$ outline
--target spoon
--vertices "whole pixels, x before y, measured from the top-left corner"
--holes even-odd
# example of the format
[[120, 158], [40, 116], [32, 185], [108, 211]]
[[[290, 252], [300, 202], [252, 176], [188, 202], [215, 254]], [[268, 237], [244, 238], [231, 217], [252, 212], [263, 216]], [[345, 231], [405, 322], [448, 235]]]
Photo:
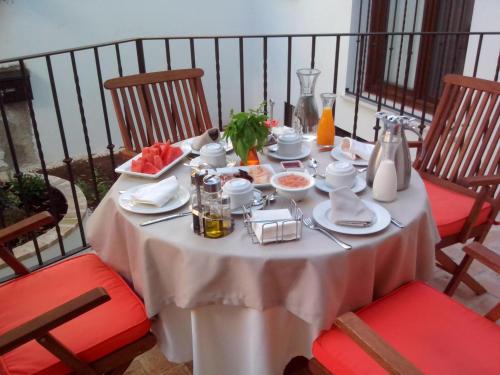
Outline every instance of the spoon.
[[325, 176], [324, 174], [320, 174], [317, 170], [318, 166], [318, 162], [316, 159], [312, 158], [309, 161], [309, 167], [313, 168], [314, 172], [313, 177], [316, 177], [325, 178]]

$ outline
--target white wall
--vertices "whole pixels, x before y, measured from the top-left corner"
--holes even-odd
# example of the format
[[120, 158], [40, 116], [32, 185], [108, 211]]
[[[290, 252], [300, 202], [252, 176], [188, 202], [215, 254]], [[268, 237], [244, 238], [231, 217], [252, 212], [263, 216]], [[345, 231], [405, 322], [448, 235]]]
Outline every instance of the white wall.
[[[156, 36], [305, 33], [328, 33], [349, 31], [351, 15], [351, 1], [335, 0], [256, 0], [250, 1], [238, 0], [162, 0], [137, 1], [129, 0], [71, 0], [7, 0], [0, 2], [0, 59], [126, 38]], [[40, 59], [27, 62], [35, 97], [34, 104], [45, 154], [48, 162], [60, 162], [63, 156], [45, 61]], [[84, 140], [69, 56], [54, 56], [52, 60], [66, 136], [73, 157], [85, 154]], [[76, 57], [92, 148], [93, 152], [105, 152], [106, 140], [93, 52], [76, 52]], [[222, 98], [224, 123], [231, 108], [239, 109], [238, 40], [220, 40]], [[283, 110], [282, 104], [286, 98], [286, 59], [287, 43], [285, 38], [269, 39], [268, 84], [268, 96], [277, 102], [276, 113], [282, 116]], [[262, 40], [255, 39], [245, 42], [245, 103], [247, 108], [258, 105], [263, 100], [262, 55]], [[213, 122], [217, 124], [215, 67], [213, 41], [196, 41], [196, 64], [205, 70], [204, 84]], [[316, 66], [323, 71], [318, 82], [317, 92], [332, 91], [334, 39], [326, 38], [317, 40]], [[148, 72], [166, 68], [164, 43], [160, 41], [145, 43], [146, 63]], [[294, 40], [292, 73], [298, 68], [308, 66], [310, 61], [310, 38]], [[171, 44], [173, 68], [190, 67], [188, 41], [178, 41]], [[99, 49], [104, 80], [118, 75], [113, 46]], [[121, 46], [124, 74], [137, 73], [137, 65], [134, 44]], [[106, 93], [114, 144], [121, 144], [111, 101]], [[343, 79], [347, 60], [347, 43], [341, 49], [339, 77]], [[292, 104], [297, 100], [298, 83], [294, 74], [292, 78]], [[344, 87], [344, 83], [340, 81], [338, 87]]]
[[[473, 15], [471, 25], [471, 31], [500, 31], [500, 2], [497, 0], [475, 0]], [[500, 35], [494, 35], [492, 36], [484, 36], [481, 48], [481, 52], [478, 65], [477, 77], [493, 80], [497, 63], [497, 58], [500, 51]], [[474, 68], [479, 37], [470, 37], [469, 41], [464, 69], [464, 74], [472, 77]]]

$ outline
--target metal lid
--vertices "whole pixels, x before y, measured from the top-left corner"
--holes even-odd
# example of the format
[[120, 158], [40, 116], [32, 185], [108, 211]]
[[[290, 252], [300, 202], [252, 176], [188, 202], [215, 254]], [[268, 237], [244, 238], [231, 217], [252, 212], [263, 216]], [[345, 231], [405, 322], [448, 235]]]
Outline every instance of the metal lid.
[[207, 174], [208, 172], [205, 170], [201, 171], [193, 170], [191, 174], [191, 184], [194, 185], [202, 185], [203, 181], [203, 179]]
[[221, 181], [219, 177], [214, 175], [208, 175], [210, 176], [206, 176], [203, 180], [203, 185], [205, 192], [218, 192], [221, 188]]

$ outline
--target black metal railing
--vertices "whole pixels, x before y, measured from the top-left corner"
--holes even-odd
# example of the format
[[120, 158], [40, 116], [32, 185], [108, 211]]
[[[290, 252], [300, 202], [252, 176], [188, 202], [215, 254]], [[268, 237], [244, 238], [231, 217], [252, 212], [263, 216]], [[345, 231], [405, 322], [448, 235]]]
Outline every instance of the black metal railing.
[[[68, 145], [68, 139], [82, 137], [84, 152], [90, 170], [91, 190], [97, 203], [102, 197], [95, 165], [95, 157], [104, 150], [93, 149], [89, 127], [87, 103], [84, 98], [77, 54], [90, 54], [94, 60], [85, 64], [86, 70], [91, 63], [97, 77], [94, 88], [100, 93], [96, 100], [102, 112], [102, 126], [107, 158], [110, 167], [113, 172], [117, 164], [116, 145], [121, 145], [121, 139], [115, 137], [117, 126], [110, 112], [109, 98], [103, 87], [103, 81], [117, 75], [124, 76], [124, 63], [130, 63], [131, 57], [123, 49], [132, 50], [137, 69], [126, 74], [147, 72], [147, 65], [153, 62], [145, 48], [145, 43], [160, 43], [165, 50], [164, 58], [160, 65], [165, 69], [195, 67], [200, 60], [206, 60], [206, 54], [197, 54], [197, 44], [208, 42], [212, 44], [214, 67], [212, 71], [205, 70], [205, 76], [214, 79], [216, 95], [211, 113], [219, 128], [223, 129], [224, 117], [223, 104], [224, 94], [223, 79], [228, 72], [236, 67], [238, 75], [240, 109], [245, 110], [250, 101], [244, 83], [257, 81], [262, 82], [262, 91], [258, 100], [265, 101], [269, 98], [283, 98], [285, 113], [284, 118], [289, 120], [292, 101], [292, 67], [298, 52], [301, 56], [310, 53], [310, 68], [318, 65], [319, 44], [327, 41], [334, 51], [325, 65], [330, 67], [332, 92], [346, 94], [354, 99], [354, 113], [351, 126], [341, 125], [346, 133], [356, 137], [360, 135], [359, 112], [361, 102], [371, 103], [376, 110], [387, 108], [403, 113], [417, 115], [420, 120], [422, 133], [431, 118], [439, 92], [430, 97], [425, 97], [420, 110], [416, 112], [416, 98], [409, 97], [411, 58], [418, 40], [441, 38], [446, 41], [452, 38], [467, 38], [478, 42], [475, 53], [473, 75], [477, 75], [480, 60], [496, 60], [496, 68], [491, 72], [481, 72], [482, 76], [498, 80], [500, 61], [500, 54], [490, 56], [482, 52], [485, 39], [498, 38], [500, 32], [414, 32], [374, 33], [359, 33], [202, 36], [154, 37], [122, 40], [0, 60], [0, 65], [16, 63], [20, 69], [26, 92], [32, 91], [28, 79], [28, 64], [45, 64], [48, 80], [47, 91], [33, 93], [33, 98], [28, 96], [27, 103], [31, 128], [38, 157], [38, 169], [48, 190], [50, 186], [46, 156], [47, 140], [41, 135], [35, 103], [42, 96], [51, 96], [56, 127], [50, 138], [62, 148], [62, 161], [71, 187], [71, 194], [77, 214], [80, 245], [70, 249], [66, 248], [59, 226], [55, 226], [58, 239], [58, 255], [47, 258], [40, 250], [35, 239], [34, 248], [36, 263], [32, 266], [36, 268], [82, 250], [88, 247], [83, 221], [79, 210], [74, 169], [75, 153]], [[270, 45], [271, 41], [281, 41], [286, 47], [286, 63], [282, 64], [286, 72], [285, 85], [277, 92], [269, 92]], [[11, 131], [8, 113], [8, 104], [4, 103], [0, 92], [0, 111], [8, 147], [13, 176], [21, 184], [25, 168], [18, 163], [16, 143]], [[387, 82], [390, 76], [391, 63], [386, 64], [386, 59], [392, 60], [393, 44], [395, 36], [400, 37], [400, 44], [407, 37], [406, 59], [402, 58], [402, 47], [398, 51], [397, 75], [404, 74], [403, 86], [396, 85], [392, 101], [387, 94]], [[73, 83], [77, 110], [80, 124], [66, 124], [61, 113], [75, 109], [60, 108], [61, 93], [67, 100], [67, 93], [59, 90], [62, 80]], [[261, 41], [261, 76], [246, 76], [245, 45], [251, 41]], [[377, 40], [383, 40], [387, 49], [377, 54], [383, 57], [376, 72], [376, 90], [367, 90], [366, 82], [370, 56], [369, 48], [377, 46]], [[233, 41], [237, 43], [237, 64], [224, 68], [221, 64], [221, 41]], [[188, 42], [189, 52], [184, 66], [174, 66], [173, 57], [177, 58], [172, 43], [179, 41]], [[71, 68], [67, 76], [56, 75], [53, 60], [62, 57], [68, 59]], [[354, 61], [348, 59], [349, 50], [341, 49], [344, 42], [349, 46], [351, 39], [356, 41], [356, 51]], [[354, 67], [352, 77], [342, 77], [341, 59]], [[373, 139], [377, 139], [380, 129], [379, 121], [373, 118]], [[103, 61], [107, 66], [114, 65], [114, 72], [103, 74]], [[448, 71], [441, 66], [438, 73], [439, 79]], [[309, 52], [303, 45], [303, 40], [310, 40]], [[4, 223], [2, 216], [3, 208], [0, 206], [0, 224]], [[300, 40], [300, 49], [294, 46]]]

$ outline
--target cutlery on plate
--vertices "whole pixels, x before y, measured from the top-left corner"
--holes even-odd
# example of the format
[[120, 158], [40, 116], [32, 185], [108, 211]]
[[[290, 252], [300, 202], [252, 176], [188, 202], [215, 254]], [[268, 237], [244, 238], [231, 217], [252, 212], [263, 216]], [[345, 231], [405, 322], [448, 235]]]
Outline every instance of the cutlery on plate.
[[400, 228], [404, 228], [406, 226], [398, 220], [392, 217], [391, 218], [391, 222], [396, 226]]
[[340, 240], [331, 233], [325, 229], [316, 224], [314, 220], [310, 217], [303, 217], [303, 222], [308, 229], [319, 231], [331, 239], [344, 249], [348, 250], [353, 248], [352, 247], [352, 246]]
[[180, 213], [169, 215], [156, 219], [151, 220], [140, 223], [140, 226], [145, 226], [153, 224], [160, 222], [166, 221], [174, 219], [181, 217], [187, 216], [191, 214], [191, 211], [186, 211]]

